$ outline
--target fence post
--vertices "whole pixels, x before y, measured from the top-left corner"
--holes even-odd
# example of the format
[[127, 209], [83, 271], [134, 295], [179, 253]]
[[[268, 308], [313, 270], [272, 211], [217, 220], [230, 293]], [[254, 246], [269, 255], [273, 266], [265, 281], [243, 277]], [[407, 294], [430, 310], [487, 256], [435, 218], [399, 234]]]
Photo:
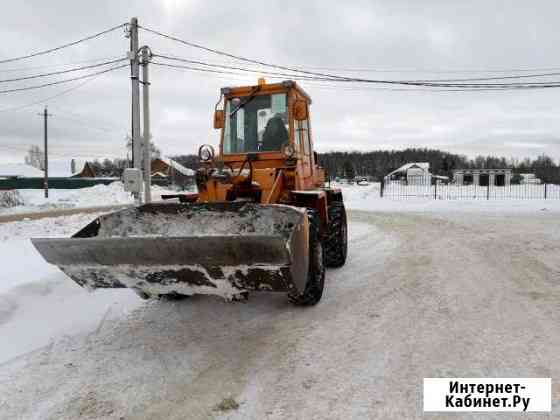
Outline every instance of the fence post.
[[544, 198], [546, 201], [547, 197], [547, 185], [545, 182], [544, 187]]
[[434, 200], [437, 200], [437, 179], [436, 182], [434, 184]]
[[489, 200], [490, 196], [490, 182], [488, 182], [487, 189], [487, 200]]
[[380, 197], [383, 198], [384, 190], [384, 179], [381, 180], [380, 193]]

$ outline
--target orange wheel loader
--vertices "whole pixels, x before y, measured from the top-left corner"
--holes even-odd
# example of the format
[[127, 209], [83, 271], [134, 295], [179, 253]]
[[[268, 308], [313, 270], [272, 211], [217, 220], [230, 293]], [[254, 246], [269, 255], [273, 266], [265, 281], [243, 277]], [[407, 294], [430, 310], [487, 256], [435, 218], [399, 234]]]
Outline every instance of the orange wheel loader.
[[325, 172], [319, 165], [313, 145], [309, 111], [311, 98], [293, 80], [268, 85], [262, 78], [256, 86], [223, 88], [214, 115], [214, 127], [220, 130], [220, 146], [216, 153], [212, 146], [204, 145], [199, 148], [200, 167], [196, 174], [198, 193], [177, 195], [181, 202], [161, 202], [134, 207], [100, 216], [70, 238], [34, 238], [33, 244], [48, 262], [56, 265], [81, 286], [89, 289], [132, 287], [141, 297], [184, 296], [196, 294], [216, 294], [232, 300], [253, 291], [284, 292], [294, 304], [313, 305], [320, 301], [324, 289], [325, 267], [339, 267], [345, 264], [347, 253], [347, 232], [346, 215], [341, 191], [325, 187]]

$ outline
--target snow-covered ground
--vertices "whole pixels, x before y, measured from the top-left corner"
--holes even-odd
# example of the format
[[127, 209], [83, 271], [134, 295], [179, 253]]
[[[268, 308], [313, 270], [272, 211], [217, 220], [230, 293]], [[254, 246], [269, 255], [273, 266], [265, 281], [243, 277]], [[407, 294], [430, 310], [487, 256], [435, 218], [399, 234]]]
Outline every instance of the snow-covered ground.
[[[350, 252], [346, 267], [328, 271], [324, 300], [314, 308], [295, 308], [288, 304], [284, 296], [264, 293], [253, 295], [246, 304], [227, 303], [215, 297], [195, 297], [182, 302], [142, 301], [130, 290], [101, 290], [89, 294], [39, 256], [28, 239], [37, 236], [69, 236], [95, 218], [98, 214], [76, 215], [0, 224], [0, 419], [165, 418], [283, 419], [287, 418], [348, 419], [421, 418], [422, 378], [431, 376], [560, 377], [560, 288], [560, 203], [552, 200], [454, 201], [380, 199], [375, 184], [367, 186], [342, 186], [350, 215]], [[96, 201], [70, 199], [71, 204], [88, 207], [108, 204], [103, 190]], [[221, 413], [216, 406], [228, 396], [240, 403], [239, 409]], [[560, 387], [553, 378], [553, 415], [560, 416]], [[114, 185], [115, 203], [122, 203], [120, 193]]]
[[366, 186], [339, 184], [333, 184], [333, 187], [338, 187], [342, 189], [346, 206], [351, 209], [388, 212], [407, 212], [440, 213], [450, 212], [455, 213], [471, 212], [482, 213], [507, 214], [543, 212], [560, 212], [560, 199], [496, 199], [484, 200], [478, 199], [474, 200], [436, 200], [424, 197], [401, 198], [393, 197], [380, 197], [380, 183], [373, 183]]
[[[493, 198], [489, 200], [482, 199], [436, 200], [430, 197], [420, 197], [402, 198], [391, 196], [380, 197], [380, 183], [373, 183], [364, 186], [332, 183], [332, 187], [337, 187], [342, 189], [347, 207], [351, 209], [379, 211], [444, 212], [492, 212], [497, 214], [504, 213], [523, 213], [539, 211], [560, 211], [560, 199], [555, 198], [546, 200], [542, 199]], [[64, 208], [79, 208], [126, 204], [132, 204], [133, 200], [131, 194], [124, 191], [121, 181], [107, 185], [99, 185], [87, 188], [68, 190], [50, 190], [50, 197], [45, 200], [43, 190], [18, 190], [19, 194], [24, 201], [24, 205], [4, 209], [0, 208], [0, 215], [43, 211]], [[152, 194], [155, 200], [162, 194], [177, 192], [154, 185]], [[531, 186], [541, 188], [541, 185]]]
[[0, 347], [0, 364], [9, 359], [44, 346], [53, 340], [58, 339], [66, 334], [77, 333], [95, 327], [110, 309], [114, 315], [135, 307], [139, 304], [135, 294], [122, 290], [102, 291], [94, 294], [89, 293], [72, 282], [57, 268], [46, 263], [34, 248], [29, 239], [33, 237], [66, 237], [76, 232], [96, 217], [98, 214], [79, 215], [32, 220], [0, 224], [0, 322], [0, 337], [7, 338]]
[[[23, 200], [24, 204], [19, 206], [8, 208], [0, 209], [0, 215], [19, 213], [35, 212], [58, 209], [69, 208], [74, 208], [93, 207], [126, 204], [132, 204], [134, 201], [132, 195], [124, 190], [122, 182], [117, 181], [107, 185], [96, 185], [91, 187], [79, 189], [49, 189], [49, 198], [44, 198], [44, 190], [32, 189], [26, 189], [18, 190], [20, 196]], [[152, 195], [154, 200], [158, 200], [161, 194], [172, 193], [178, 192], [155, 185], [152, 188]]]

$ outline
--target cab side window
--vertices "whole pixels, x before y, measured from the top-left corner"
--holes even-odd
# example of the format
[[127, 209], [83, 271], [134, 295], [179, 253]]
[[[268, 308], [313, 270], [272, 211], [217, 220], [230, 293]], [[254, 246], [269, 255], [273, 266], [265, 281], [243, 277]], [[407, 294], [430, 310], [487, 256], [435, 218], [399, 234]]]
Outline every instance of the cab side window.
[[309, 155], [311, 150], [310, 145], [309, 138], [308, 121], [307, 119], [300, 122], [301, 124], [301, 137], [303, 142], [305, 155]]

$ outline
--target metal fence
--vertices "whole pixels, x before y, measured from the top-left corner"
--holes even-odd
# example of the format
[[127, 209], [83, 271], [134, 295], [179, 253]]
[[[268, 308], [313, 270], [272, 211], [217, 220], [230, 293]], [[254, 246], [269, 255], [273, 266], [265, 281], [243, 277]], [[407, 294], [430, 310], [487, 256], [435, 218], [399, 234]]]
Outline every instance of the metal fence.
[[535, 199], [560, 199], [560, 185], [552, 184], [513, 184], [505, 186], [485, 185], [487, 186], [473, 185], [458, 185], [454, 184], [418, 182], [407, 180], [400, 180], [396, 181], [388, 181], [382, 182], [380, 193], [382, 197], [401, 199], [426, 198], [440, 200], [512, 200]]

